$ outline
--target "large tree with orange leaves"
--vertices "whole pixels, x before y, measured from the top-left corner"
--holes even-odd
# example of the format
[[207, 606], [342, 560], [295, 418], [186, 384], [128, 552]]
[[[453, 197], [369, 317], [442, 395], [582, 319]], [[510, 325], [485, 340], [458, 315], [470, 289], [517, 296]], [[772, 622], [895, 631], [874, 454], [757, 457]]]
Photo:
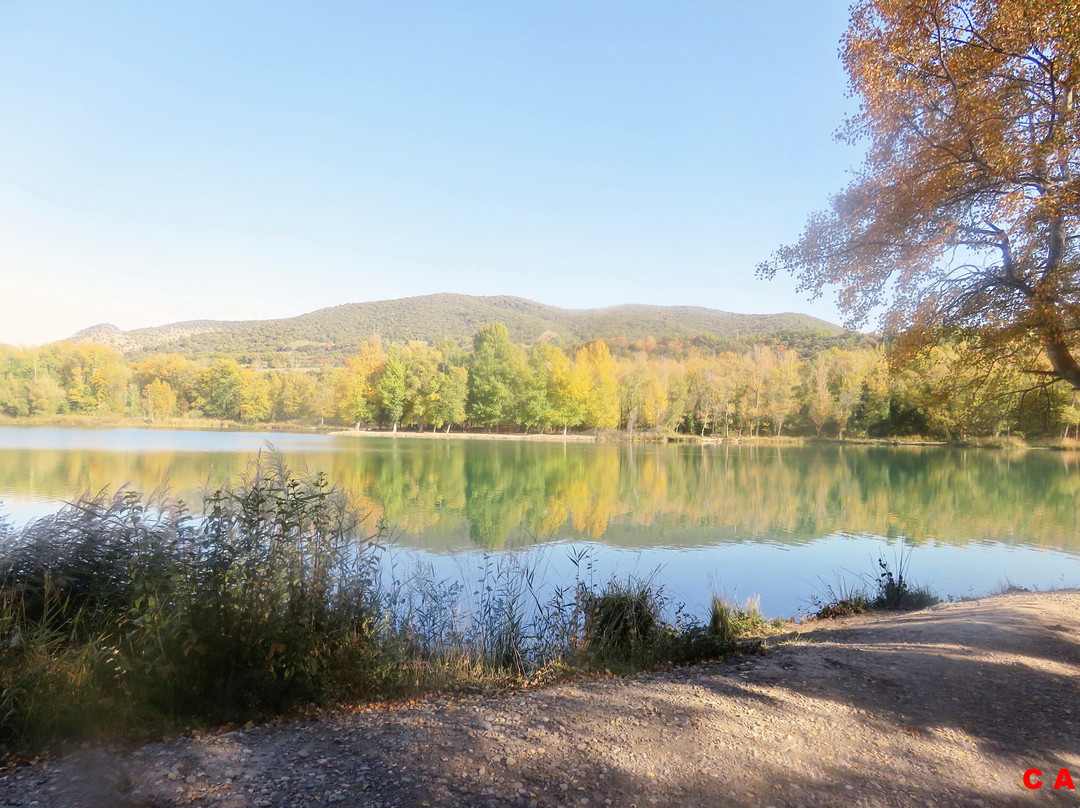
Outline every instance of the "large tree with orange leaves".
[[859, 0], [852, 8], [851, 24], [841, 43], [841, 55], [861, 107], [840, 132], [844, 140], [869, 143], [865, 165], [826, 210], [811, 217], [799, 242], [782, 248], [758, 270], [766, 278], [783, 269], [798, 275], [800, 289], [817, 295], [833, 284], [849, 324], [861, 324], [880, 306], [885, 327], [905, 334], [908, 346], [924, 347], [956, 331], [979, 340], [987, 357], [1038, 349], [1043, 373], [1080, 388], [1080, 228], [1080, 0]]

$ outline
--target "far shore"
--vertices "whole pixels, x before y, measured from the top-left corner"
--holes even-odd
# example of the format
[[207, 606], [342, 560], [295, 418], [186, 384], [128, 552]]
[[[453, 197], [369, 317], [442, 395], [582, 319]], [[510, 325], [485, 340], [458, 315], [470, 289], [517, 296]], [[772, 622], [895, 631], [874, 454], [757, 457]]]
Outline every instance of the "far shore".
[[354, 429], [294, 422], [271, 422], [243, 423], [235, 421], [177, 416], [153, 420], [136, 416], [62, 414], [58, 415], [23, 417], [0, 416], [0, 426], [105, 429], [125, 429], [302, 433], [344, 437], [379, 438], [405, 438], [572, 443], [678, 443], [707, 445], [795, 446], [799, 445], [947, 447], [1017, 450], [1028, 449], [1049, 449], [1070, 452], [1080, 451], [1080, 441], [1073, 439], [1044, 439], [1028, 442], [1007, 436], [975, 438], [960, 442], [904, 437], [869, 438], [865, 437], [745, 435], [707, 435], [679, 433], [670, 434], [646, 430], [592, 430], [585, 432], [550, 432], [420, 431], [410, 428], [393, 431], [389, 429]]
[[532, 433], [429, 431], [370, 429], [347, 429], [327, 432], [334, 437], [381, 438], [407, 438], [506, 441], [597, 443], [682, 443], [706, 445], [739, 444], [776, 446], [810, 444], [900, 446], [948, 446], [948, 442], [923, 440], [849, 438], [845, 439], [792, 436], [705, 436], [677, 433], [672, 435], [641, 431], [633, 433], [620, 430], [598, 431], [587, 433], [573, 432], [565, 434], [558, 432]]
[[594, 443], [606, 439], [593, 434], [571, 433], [564, 435], [560, 433], [505, 433], [422, 431], [404, 431], [352, 429], [352, 430], [333, 431], [328, 434], [334, 437], [353, 437], [402, 438], [488, 440], [512, 441], [517, 440], [559, 442]]

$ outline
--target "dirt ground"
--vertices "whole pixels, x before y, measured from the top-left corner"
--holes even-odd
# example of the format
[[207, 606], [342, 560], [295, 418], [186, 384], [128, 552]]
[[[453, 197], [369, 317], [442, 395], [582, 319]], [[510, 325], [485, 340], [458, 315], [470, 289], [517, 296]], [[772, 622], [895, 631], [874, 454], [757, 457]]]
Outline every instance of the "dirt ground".
[[[1080, 592], [1017, 593], [937, 607], [922, 612], [805, 624], [792, 634], [773, 639], [763, 654], [623, 679], [593, 680], [493, 698], [435, 699], [405, 707], [339, 714], [329, 719], [155, 743], [132, 751], [91, 750], [0, 776], [0, 805], [100, 808], [107, 806], [379, 806], [776, 806], [1080, 806], [1080, 791], [1051, 787], [1063, 767], [1080, 786]], [[1025, 769], [1040, 768], [1044, 785], [1034, 792], [1021, 785]]]

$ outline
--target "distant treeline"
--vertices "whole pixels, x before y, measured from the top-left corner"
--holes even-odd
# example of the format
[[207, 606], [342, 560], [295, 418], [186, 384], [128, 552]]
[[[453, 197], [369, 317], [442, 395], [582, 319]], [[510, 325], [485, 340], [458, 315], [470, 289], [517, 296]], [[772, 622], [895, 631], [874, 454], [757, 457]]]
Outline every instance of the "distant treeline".
[[569, 352], [543, 340], [527, 349], [513, 342], [505, 326], [496, 324], [479, 329], [468, 352], [450, 342], [385, 345], [374, 336], [338, 368], [270, 369], [251, 359], [223, 358], [199, 362], [173, 352], [131, 361], [104, 345], [62, 342], [28, 350], [0, 346], [0, 412], [17, 419], [68, 414], [140, 417], [153, 422], [178, 417], [239, 421], [243, 423], [288, 422], [428, 430], [493, 429], [527, 432], [602, 430], [730, 436], [796, 435], [887, 437], [917, 435], [954, 440], [1007, 433], [1037, 436], [1060, 433], [1080, 423], [1072, 393], [1061, 386], [1034, 386], [1017, 361], [985, 366], [965, 342], [943, 345], [898, 366], [890, 364], [884, 343], [865, 335], [832, 336], [794, 331], [748, 345], [716, 340], [596, 340]]

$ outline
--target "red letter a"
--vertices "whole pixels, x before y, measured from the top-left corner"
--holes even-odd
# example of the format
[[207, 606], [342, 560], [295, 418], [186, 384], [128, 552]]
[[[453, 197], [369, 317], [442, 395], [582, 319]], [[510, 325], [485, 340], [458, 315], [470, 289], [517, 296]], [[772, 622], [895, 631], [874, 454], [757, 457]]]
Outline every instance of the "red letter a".
[[1062, 768], [1059, 772], [1056, 780], [1053, 789], [1064, 788], [1075, 790], [1072, 778], [1068, 769]]

